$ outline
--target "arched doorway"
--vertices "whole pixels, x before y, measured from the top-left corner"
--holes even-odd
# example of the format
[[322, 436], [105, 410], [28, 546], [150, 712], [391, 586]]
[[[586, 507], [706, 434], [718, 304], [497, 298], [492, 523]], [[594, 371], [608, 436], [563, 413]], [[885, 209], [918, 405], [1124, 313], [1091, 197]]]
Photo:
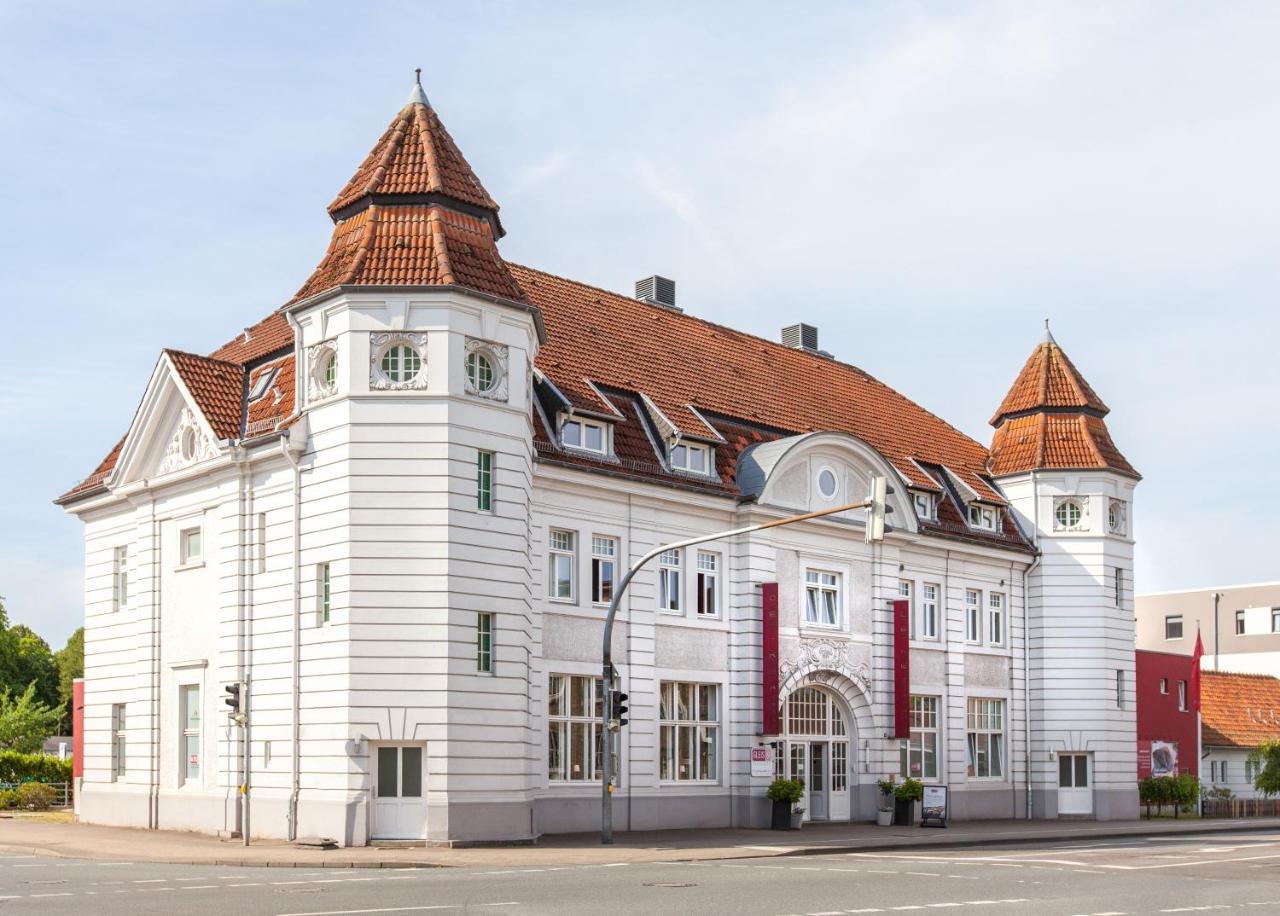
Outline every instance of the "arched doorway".
[[842, 704], [827, 690], [814, 686], [802, 686], [790, 693], [782, 704], [782, 738], [775, 743], [775, 776], [802, 780], [806, 788], [805, 820], [849, 820], [851, 815], [850, 778], [852, 770], [850, 730]]

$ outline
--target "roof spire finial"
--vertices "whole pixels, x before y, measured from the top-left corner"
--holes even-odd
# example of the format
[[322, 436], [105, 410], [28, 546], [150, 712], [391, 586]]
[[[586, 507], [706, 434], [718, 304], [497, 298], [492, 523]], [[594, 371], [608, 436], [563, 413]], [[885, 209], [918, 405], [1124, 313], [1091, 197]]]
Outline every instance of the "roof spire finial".
[[1048, 316], [1044, 320], [1044, 336], [1043, 343], [1048, 344], [1056, 344], [1056, 341], [1051, 334]]
[[421, 68], [415, 68], [415, 84], [405, 105], [421, 104], [430, 108], [430, 103], [422, 86], [421, 79]]

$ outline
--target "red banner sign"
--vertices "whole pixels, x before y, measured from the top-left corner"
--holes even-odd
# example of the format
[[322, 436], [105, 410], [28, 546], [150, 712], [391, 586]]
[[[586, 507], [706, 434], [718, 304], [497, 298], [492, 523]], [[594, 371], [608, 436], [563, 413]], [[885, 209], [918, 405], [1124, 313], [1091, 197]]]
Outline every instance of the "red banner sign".
[[894, 600], [893, 605], [893, 659], [894, 725], [893, 738], [910, 738], [910, 716], [909, 701], [910, 679], [910, 606], [908, 600]]
[[780, 735], [780, 695], [778, 600], [778, 583], [762, 584], [762, 735]]

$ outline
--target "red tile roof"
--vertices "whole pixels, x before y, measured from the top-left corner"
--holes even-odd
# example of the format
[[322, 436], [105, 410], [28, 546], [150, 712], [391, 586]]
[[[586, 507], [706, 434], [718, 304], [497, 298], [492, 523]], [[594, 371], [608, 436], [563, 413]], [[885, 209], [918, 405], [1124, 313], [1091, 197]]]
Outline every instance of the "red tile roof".
[[1266, 739], [1280, 739], [1280, 679], [1271, 676], [1203, 671], [1201, 675], [1201, 701], [1202, 743], [1206, 745], [1253, 748]]
[[287, 348], [292, 348], [294, 341], [293, 331], [284, 315], [278, 311], [273, 313], [237, 336], [211, 353], [209, 357], [242, 364], [249, 363]]
[[1092, 389], [1056, 342], [1050, 336], [1034, 350], [991, 420], [992, 425], [998, 425], [1001, 418], [1020, 413], [1051, 408], [1073, 408], [1093, 411], [1103, 416], [1110, 410]]
[[240, 432], [244, 391], [244, 368], [238, 364], [173, 350], [165, 350], [173, 364], [178, 376], [191, 394], [218, 439], [223, 440], [240, 438]]

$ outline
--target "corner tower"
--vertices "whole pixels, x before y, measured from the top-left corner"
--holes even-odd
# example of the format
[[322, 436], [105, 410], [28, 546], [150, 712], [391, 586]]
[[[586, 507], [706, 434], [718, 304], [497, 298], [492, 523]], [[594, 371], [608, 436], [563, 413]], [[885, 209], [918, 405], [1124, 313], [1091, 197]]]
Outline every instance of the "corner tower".
[[1109, 819], [1137, 817], [1133, 583], [1133, 495], [1140, 476], [1114, 445], [1104, 419], [1110, 411], [1047, 330], [990, 422], [995, 429], [988, 468], [1041, 553], [1028, 580], [1029, 687], [1031, 736], [1029, 761], [1035, 817], [1085, 816]]

